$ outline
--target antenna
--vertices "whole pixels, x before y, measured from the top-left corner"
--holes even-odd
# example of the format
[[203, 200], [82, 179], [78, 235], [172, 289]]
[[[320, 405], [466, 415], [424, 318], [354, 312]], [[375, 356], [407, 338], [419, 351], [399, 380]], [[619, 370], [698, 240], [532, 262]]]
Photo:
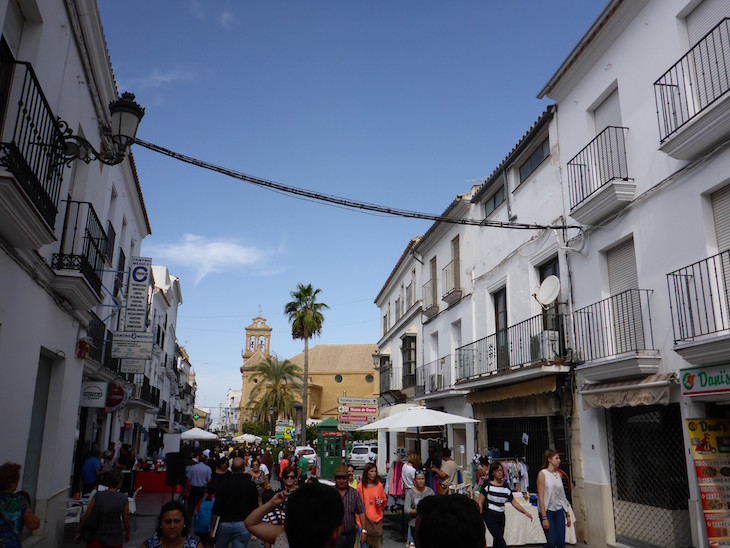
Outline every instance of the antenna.
[[548, 309], [557, 298], [560, 291], [560, 281], [556, 276], [552, 275], [546, 278], [541, 284], [536, 294], [532, 294], [544, 309]]

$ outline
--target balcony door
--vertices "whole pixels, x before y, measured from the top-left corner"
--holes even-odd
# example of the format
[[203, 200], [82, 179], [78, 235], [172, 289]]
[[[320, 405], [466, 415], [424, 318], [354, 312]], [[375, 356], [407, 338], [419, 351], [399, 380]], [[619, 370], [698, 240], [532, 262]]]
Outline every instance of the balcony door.
[[596, 134], [599, 140], [597, 149], [598, 153], [597, 166], [600, 182], [604, 184], [615, 179], [620, 179], [628, 177], [628, 172], [623, 131], [609, 128], [622, 128], [622, 119], [619, 98], [619, 90], [615, 89], [594, 110], [594, 121]]
[[[713, 261], [714, 273], [708, 272], [705, 280], [694, 280], [692, 286], [687, 279], [687, 289], [695, 289], [691, 293], [696, 295], [699, 291], [706, 295], [717, 294], [716, 300], [712, 304], [713, 318], [728, 318], [730, 309], [730, 184], [711, 195], [714, 225], [719, 256]], [[694, 324], [689, 325], [692, 336], [696, 336]], [[717, 326], [726, 325], [726, 321], [719, 321]], [[713, 285], [717, 288], [714, 292]], [[690, 306], [694, 303], [690, 301]]]
[[645, 349], [644, 333], [640, 297], [638, 291], [631, 291], [639, 288], [634, 245], [633, 239], [628, 239], [607, 252], [608, 279], [609, 283], [611, 324], [613, 328], [611, 341], [613, 348], [609, 347], [609, 354], [619, 354], [630, 351]]
[[496, 343], [497, 365], [497, 370], [505, 370], [509, 368], [509, 347], [507, 317], [506, 287], [493, 294], [494, 303], [496, 334]]

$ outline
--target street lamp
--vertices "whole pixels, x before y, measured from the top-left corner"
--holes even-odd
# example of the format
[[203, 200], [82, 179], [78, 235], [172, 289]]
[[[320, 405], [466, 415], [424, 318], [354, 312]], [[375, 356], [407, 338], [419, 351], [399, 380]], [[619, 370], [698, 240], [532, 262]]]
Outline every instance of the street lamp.
[[275, 428], [274, 423], [275, 409], [272, 405], [269, 409], [270, 419], [270, 423], [271, 437], [274, 438], [275, 436]]
[[105, 138], [111, 141], [111, 149], [98, 152], [93, 147], [85, 138], [73, 134], [67, 123], [61, 119], [57, 120], [63, 135], [63, 147], [62, 154], [64, 163], [69, 166], [74, 160], [79, 159], [87, 163], [97, 160], [106, 165], [115, 165], [121, 163], [124, 159], [128, 148], [134, 141], [139, 124], [146, 110], [134, 101], [135, 95], [125, 91], [120, 98], [110, 103], [111, 126], [102, 125], [102, 131]]
[[379, 368], [380, 362], [380, 355], [378, 350], [376, 350], [372, 355], [373, 368], [376, 370]]

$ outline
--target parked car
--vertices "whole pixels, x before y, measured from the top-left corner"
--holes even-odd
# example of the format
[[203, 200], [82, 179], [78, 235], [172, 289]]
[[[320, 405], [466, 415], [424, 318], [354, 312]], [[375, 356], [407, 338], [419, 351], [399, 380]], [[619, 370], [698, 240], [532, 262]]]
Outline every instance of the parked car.
[[310, 446], [296, 446], [294, 452], [294, 454], [299, 458], [303, 457], [307, 459], [311, 467], [315, 464], [316, 460], [316, 453], [314, 449]]
[[367, 444], [355, 443], [349, 456], [349, 464], [356, 468], [364, 468], [365, 465], [369, 463], [375, 463], [377, 459], [378, 451], [377, 445], [371, 444]]

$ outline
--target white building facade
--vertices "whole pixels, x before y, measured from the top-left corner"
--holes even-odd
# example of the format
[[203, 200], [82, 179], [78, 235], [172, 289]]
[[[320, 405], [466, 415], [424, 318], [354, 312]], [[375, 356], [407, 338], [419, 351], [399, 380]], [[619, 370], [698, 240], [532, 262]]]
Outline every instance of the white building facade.
[[612, 1], [539, 95], [557, 102], [565, 207], [572, 219], [585, 227], [581, 235], [568, 242], [576, 357], [576, 387], [579, 392], [587, 532], [590, 545], [706, 546], [727, 542], [727, 534], [704, 524], [727, 522], [726, 495], [702, 474], [696, 474], [693, 452], [702, 436], [689, 435], [689, 422], [714, 422], [727, 429], [728, 387], [718, 386], [697, 395], [687, 378], [718, 375], [729, 361], [726, 268], [729, 247], [730, 144], [730, 3], [722, 0], [645, 0], [636, 2]]
[[120, 376], [118, 360], [111, 359], [111, 333], [121, 328], [124, 273], [129, 257], [139, 255], [141, 241], [151, 232], [132, 156], [111, 167], [98, 162], [66, 161], [64, 143], [66, 127], [89, 140], [97, 151], [110, 150], [99, 126], [110, 124], [109, 103], [119, 98], [95, 1], [49, 2], [5, 0], [0, 3], [0, 213], [0, 369], [4, 381], [0, 390], [0, 409], [8, 419], [0, 427], [3, 440], [0, 459], [22, 464], [21, 488], [29, 493], [42, 525], [23, 546], [59, 546], [73, 469], [77, 470], [92, 441], [117, 441], [128, 418], [123, 403], [105, 398], [129, 392], [133, 386]]

